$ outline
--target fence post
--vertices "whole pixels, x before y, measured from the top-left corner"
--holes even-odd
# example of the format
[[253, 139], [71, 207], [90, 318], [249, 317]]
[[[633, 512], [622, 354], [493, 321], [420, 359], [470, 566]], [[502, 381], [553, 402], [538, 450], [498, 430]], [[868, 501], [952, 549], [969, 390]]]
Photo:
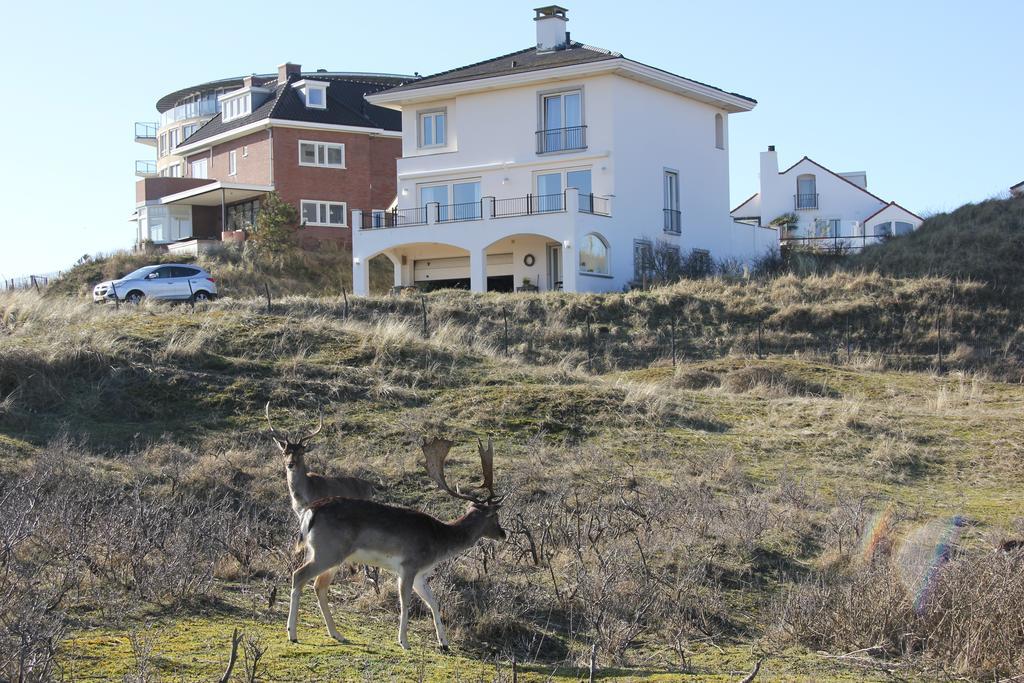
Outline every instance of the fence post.
[[503, 338], [504, 348], [504, 354], [507, 358], [509, 356], [508, 321], [508, 313], [507, 308], [503, 305], [502, 310], [504, 329], [504, 334]]
[[759, 319], [758, 323], [757, 334], [757, 339], [756, 354], [758, 359], [762, 359], [762, 333], [763, 323]]
[[193, 312], [194, 312], [195, 308], [194, 290], [191, 283], [191, 279], [188, 279], [187, 282], [189, 286], [190, 294], [190, 305]]
[[271, 294], [269, 289], [269, 285], [265, 282], [264, 284], [264, 288], [267, 305], [267, 313], [270, 314], [271, 312]]
[[424, 339], [428, 338], [427, 308], [426, 300], [426, 296], [421, 294], [422, 323], [422, 335]]
[[111, 282], [111, 288], [114, 294], [115, 304], [115, 310], [119, 310], [120, 306], [120, 301], [116, 290], [116, 286]]
[[937, 358], [938, 374], [942, 375], [943, 371], [942, 342], [942, 334], [941, 317], [937, 315], [936, 321], [937, 343]]
[[846, 341], [847, 363], [850, 364], [851, 360], [851, 348], [850, 327], [850, 323], [849, 314], [847, 314], [845, 320], [845, 331]]
[[588, 370], [592, 372], [593, 356], [593, 341], [591, 325], [591, 312], [588, 310], [586, 318], [587, 355], [588, 359]]
[[670, 331], [671, 329], [671, 341], [672, 367], [675, 368], [677, 363], [676, 329], [677, 321], [676, 317], [674, 315], [671, 319]]
[[343, 314], [343, 319], [347, 321], [349, 317], [349, 303], [347, 297], [347, 293], [343, 285], [342, 290], [342, 294], [344, 303]]

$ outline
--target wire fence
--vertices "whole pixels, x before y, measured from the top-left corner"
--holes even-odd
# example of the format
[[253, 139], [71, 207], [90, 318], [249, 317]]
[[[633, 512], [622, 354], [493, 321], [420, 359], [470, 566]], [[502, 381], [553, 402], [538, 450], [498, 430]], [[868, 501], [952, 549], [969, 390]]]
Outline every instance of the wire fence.
[[7, 278], [3, 279], [3, 290], [20, 290], [33, 289], [40, 290], [48, 285], [51, 279], [56, 279], [62, 274], [60, 273], [45, 275], [32, 275], [16, 278]]

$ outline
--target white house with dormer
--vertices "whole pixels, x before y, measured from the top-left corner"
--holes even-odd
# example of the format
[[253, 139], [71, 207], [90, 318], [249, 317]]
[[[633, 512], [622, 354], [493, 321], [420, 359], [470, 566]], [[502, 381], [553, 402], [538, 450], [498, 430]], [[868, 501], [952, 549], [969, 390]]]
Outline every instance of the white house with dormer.
[[353, 215], [354, 290], [361, 295], [369, 290], [369, 259], [384, 254], [395, 266], [395, 286], [462, 287], [476, 291], [525, 289], [580, 291], [618, 291], [641, 279], [652, 248], [661, 241], [683, 253], [703, 249], [714, 259], [758, 257], [777, 242], [777, 232], [734, 222], [729, 216], [728, 116], [752, 110], [756, 101], [569, 39], [566, 9], [554, 5], [535, 10], [536, 44], [529, 48], [445, 72], [367, 96], [370, 103], [402, 112], [403, 148], [397, 171], [397, 204], [393, 207], [364, 207]]
[[894, 202], [886, 201], [868, 190], [866, 171], [836, 173], [805, 156], [787, 169], [780, 171], [775, 146], [769, 146], [767, 151], [760, 153], [760, 190], [731, 211], [734, 220], [752, 225], [771, 225], [785, 215], [796, 219], [778, 232], [781, 243], [826, 250], [855, 250], [892, 236], [907, 234], [920, 226], [924, 219]]

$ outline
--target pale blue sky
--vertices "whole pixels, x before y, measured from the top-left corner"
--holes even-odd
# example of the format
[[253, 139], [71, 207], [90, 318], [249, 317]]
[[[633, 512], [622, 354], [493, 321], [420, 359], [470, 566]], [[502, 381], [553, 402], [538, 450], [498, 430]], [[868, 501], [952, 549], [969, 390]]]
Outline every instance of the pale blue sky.
[[[856, 3], [745, 0], [741, 2], [656, 2], [652, 0], [567, 0], [572, 38], [621, 52], [627, 57], [758, 99], [757, 109], [731, 118], [731, 197], [734, 205], [757, 190], [758, 151], [775, 143], [784, 167], [806, 154], [836, 171], [867, 170], [870, 190], [920, 213], [946, 209], [1001, 193], [1024, 178], [1024, 75], [1020, 50], [1024, 3], [1017, 0], [904, 2], [897, 0], [866, 0]], [[82, 254], [131, 246], [135, 159], [153, 158], [153, 149], [133, 142], [133, 122], [156, 120], [155, 100], [171, 90], [221, 77], [271, 71], [286, 59], [313, 69], [429, 74], [523, 48], [535, 42], [531, 10], [539, 0], [350, 2], [67, 2], [12, 3], [5, 11], [0, 50], [4, 87], [0, 117], [2, 131], [0, 277], [64, 269]]]

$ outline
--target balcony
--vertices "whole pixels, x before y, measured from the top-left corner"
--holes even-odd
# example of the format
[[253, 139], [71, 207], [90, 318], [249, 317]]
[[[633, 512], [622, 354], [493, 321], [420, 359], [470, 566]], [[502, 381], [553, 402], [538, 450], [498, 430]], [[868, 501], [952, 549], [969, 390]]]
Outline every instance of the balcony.
[[135, 141], [152, 146], [156, 146], [157, 142], [157, 136], [158, 124], [155, 122], [135, 122]]
[[215, 115], [219, 112], [219, 102], [215, 99], [203, 99], [203, 100], [182, 104], [167, 110], [161, 114], [160, 123], [161, 128], [177, 121], [207, 116], [211, 117]]
[[675, 235], [681, 234], [681, 211], [679, 210], [666, 208], [663, 209], [664, 215], [664, 232]]
[[[391, 211], [358, 211], [358, 218], [353, 218], [354, 226], [361, 230], [370, 230], [463, 222], [496, 220], [539, 215], [566, 213], [570, 205], [567, 192], [548, 195], [531, 195], [509, 198], [484, 197], [478, 202], [443, 205], [431, 202], [425, 206]], [[578, 213], [611, 217], [611, 198], [590, 194], [578, 194]]]
[[135, 175], [142, 178], [147, 178], [156, 177], [158, 174], [156, 161], [148, 160], [137, 160], [135, 163]]
[[814, 193], [815, 194], [798, 194], [794, 195], [794, 208], [797, 210], [814, 210], [818, 209], [818, 194]]
[[537, 140], [537, 154], [543, 154], [557, 152], [580, 150], [586, 149], [586, 125], [565, 128], [549, 129], [536, 132]]

